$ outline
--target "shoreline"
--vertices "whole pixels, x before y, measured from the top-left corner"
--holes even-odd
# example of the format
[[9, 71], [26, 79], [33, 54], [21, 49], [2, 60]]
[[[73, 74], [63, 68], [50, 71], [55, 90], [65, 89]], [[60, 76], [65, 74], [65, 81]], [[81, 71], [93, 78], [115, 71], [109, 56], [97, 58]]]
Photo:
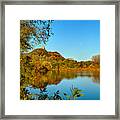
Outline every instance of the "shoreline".
[[64, 72], [93, 72], [100, 73], [100, 68], [68, 68], [64, 69], [62, 68], [58, 70], [58, 69], [49, 70], [51, 71]]

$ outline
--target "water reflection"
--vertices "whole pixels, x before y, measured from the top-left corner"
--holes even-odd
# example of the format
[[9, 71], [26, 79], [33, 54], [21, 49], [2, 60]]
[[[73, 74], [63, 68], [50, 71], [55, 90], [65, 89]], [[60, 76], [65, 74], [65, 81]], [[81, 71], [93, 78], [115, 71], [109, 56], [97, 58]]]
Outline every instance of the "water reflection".
[[[66, 98], [64, 94], [64, 93], [70, 96], [71, 96], [71, 92], [70, 90], [72, 86], [74, 86], [80, 90], [84, 90], [85, 97], [81, 97], [78, 95], [79, 96], [78, 99], [88, 99], [86, 100], [93, 99], [100, 99], [100, 92], [99, 88], [100, 78], [99, 72], [80, 72], [76, 73], [66, 72], [68, 73], [62, 72], [50, 71], [45, 74], [39, 74], [34, 76], [30, 76], [30, 79], [24, 79], [20, 81], [21, 95], [21, 99], [24, 99], [28, 93], [24, 91], [27, 89], [32, 95], [40, 93], [42, 91], [47, 95], [55, 95], [60, 98], [61, 96], [63, 99], [67, 99]], [[45, 92], [46, 88], [47, 90], [47, 94]], [[94, 94], [89, 93], [91, 92], [95, 93]], [[59, 94], [55, 93], [58, 92]], [[91, 96], [89, 95], [91, 94]], [[86, 85], [83, 85], [84, 84]]]

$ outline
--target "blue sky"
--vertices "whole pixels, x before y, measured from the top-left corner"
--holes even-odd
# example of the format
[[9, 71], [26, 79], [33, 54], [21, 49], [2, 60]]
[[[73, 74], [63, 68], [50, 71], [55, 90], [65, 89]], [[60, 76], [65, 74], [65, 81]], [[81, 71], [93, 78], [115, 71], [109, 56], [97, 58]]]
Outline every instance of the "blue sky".
[[60, 54], [66, 58], [72, 58], [75, 60], [79, 61], [83, 60], [87, 60], [91, 58], [94, 55], [100, 54], [100, 21], [98, 20], [55, 20], [52, 25], [52, 30], [54, 34], [54, 35], [49, 38], [49, 41], [48, 41], [46, 46], [45, 47], [47, 51], [56, 51], [60, 53]]

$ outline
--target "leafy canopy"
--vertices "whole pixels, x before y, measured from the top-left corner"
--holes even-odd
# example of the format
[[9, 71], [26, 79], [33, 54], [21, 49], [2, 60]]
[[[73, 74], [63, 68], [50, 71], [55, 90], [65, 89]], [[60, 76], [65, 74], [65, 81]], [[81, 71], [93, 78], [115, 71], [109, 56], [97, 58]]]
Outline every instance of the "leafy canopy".
[[26, 52], [33, 49], [34, 47], [43, 43], [44, 44], [46, 44], [50, 36], [53, 35], [51, 26], [53, 22], [53, 20], [21, 20], [20, 23], [20, 51], [22, 52]]

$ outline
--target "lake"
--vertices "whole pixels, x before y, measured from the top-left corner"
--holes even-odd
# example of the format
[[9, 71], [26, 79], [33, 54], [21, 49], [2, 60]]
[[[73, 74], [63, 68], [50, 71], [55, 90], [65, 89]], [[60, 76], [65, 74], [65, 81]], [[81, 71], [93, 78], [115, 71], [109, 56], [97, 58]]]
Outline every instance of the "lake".
[[[59, 98], [63, 100], [69, 100], [67, 99], [74, 100], [100, 100], [100, 77], [99, 73], [87, 72], [81, 72], [73, 73], [69, 72], [65, 73], [60, 73], [53, 71], [49, 71], [49, 72], [40, 76], [39, 75], [39, 79], [34, 79], [34, 76], [32, 80], [25, 80], [21, 82], [21, 87], [24, 88], [25, 91], [28, 91], [23, 93], [30, 96], [27, 98], [29, 99], [36, 100], [40, 99], [39, 100], [49, 99], [53, 100], [54, 98], [57, 99]], [[80, 92], [79, 96], [76, 91], [78, 91]], [[74, 95], [75, 97], [73, 97], [73, 93]], [[75, 95], [76, 93], [76, 96]]]

